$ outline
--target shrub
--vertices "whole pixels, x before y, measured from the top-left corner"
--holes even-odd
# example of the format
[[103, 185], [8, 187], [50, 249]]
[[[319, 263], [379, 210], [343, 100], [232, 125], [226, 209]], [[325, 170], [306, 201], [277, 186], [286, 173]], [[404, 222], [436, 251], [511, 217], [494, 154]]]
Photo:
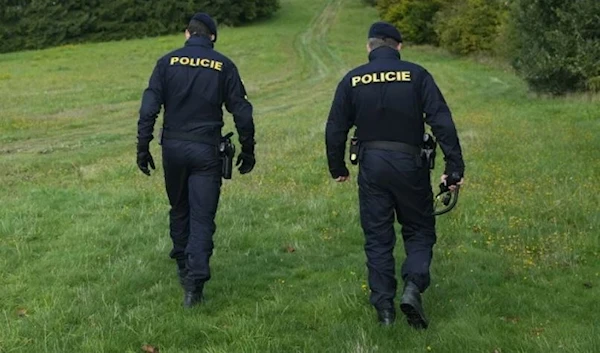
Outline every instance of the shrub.
[[477, 52], [492, 52], [497, 44], [496, 38], [498, 37], [502, 22], [508, 9], [498, 0], [460, 0], [448, 5], [441, 11], [437, 13], [435, 23], [435, 30], [439, 39], [439, 44], [451, 52], [458, 54], [464, 55]]
[[210, 14], [220, 23], [237, 26], [238, 25], [269, 16], [279, 8], [279, 0], [223, 0], [219, 1], [209, 0], [195, 1], [195, 7]]
[[586, 81], [586, 88], [591, 91], [596, 92], [600, 92], [600, 76], [596, 76], [591, 78]]
[[396, 25], [406, 40], [416, 44], [438, 44], [438, 38], [434, 28], [433, 21], [436, 14], [449, 0], [378, 0], [377, 5], [381, 18]]
[[575, 1], [553, 0], [518, 0], [514, 7], [512, 14], [514, 30], [518, 35], [515, 45], [516, 56], [513, 61], [513, 65], [524, 78], [532, 89], [539, 92], [558, 94], [576, 90], [594, 90], [598, 88], [598, 77], [600, 77], [600, 21], [598, 17], [600, 13], [600, 0], [581, 0]]

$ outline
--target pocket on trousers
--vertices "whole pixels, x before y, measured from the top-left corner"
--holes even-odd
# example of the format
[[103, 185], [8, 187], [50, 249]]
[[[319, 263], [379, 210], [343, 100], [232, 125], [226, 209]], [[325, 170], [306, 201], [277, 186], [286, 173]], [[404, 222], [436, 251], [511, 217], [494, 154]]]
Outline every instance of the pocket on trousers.
[[188, 161], [191, 165], [193, 172], [203, 172], [221, 174], [221, 167], [222, 161], [217, 146], [209, 145], [207, 144], [193, 143], [188, 154]]

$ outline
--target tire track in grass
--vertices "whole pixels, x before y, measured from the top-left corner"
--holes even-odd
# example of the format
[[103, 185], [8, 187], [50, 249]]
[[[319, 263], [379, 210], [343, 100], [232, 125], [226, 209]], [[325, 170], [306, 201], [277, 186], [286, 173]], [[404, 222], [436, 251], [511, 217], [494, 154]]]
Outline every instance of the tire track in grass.
[[[345, 64], [327, 45], [326, 38], [338, 14], [346, 0], [328, 0], [322, 9], [309, 23], [306, 30], [298, 34], [294, 40], [294, 48], [301, 60], [302, 66], [298, 68], [299, 71], [288, 84], [282, 86], [277, 92], [261, 97], [261, 101], [268, 101], [279, 100], [286, 101], [286, 103], [277, 105], [261, 104], [258, 114], [263, 114], [268, 112], [291, 108], [310, 103], [314, 100], [315, 95], [324, 91], [328, 91], [330, 87], [321, 87], [321, 83], [325, 81], [334, 73], [338, 72], [339, 67]], [[291, 95], [291, 90], [298, 96], [293, 99], [283, 99], [284, 96]]]

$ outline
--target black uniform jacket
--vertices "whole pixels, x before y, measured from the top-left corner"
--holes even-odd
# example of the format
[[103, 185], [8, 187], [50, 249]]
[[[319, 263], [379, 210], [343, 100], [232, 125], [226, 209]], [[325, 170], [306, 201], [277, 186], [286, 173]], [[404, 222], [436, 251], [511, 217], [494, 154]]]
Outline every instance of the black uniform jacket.
[[326, 144], [329, 169], [333, 178], [350, 174], [344, 162], [345, 148], [348, 133], [352, 126], [357, 126], [357, 137], [360, 142], [371, 141], [393, 141], [421, 147], [424, 133], [424, 122], [430, 126], [445, 156], [446, 166], [445, 174], [456, 172], [464, 174], [464, 166], [460, 144], [451, 114], [443, 96], [430, 74], [420, 66], [400, 59], [400, 52], [388, 47], [380, 47], [369, 53], [369, 62], [352, 70], [342, 79], [337, 88], [326, 126]]
[[154, 124], [162, 106], [164, 106], [164, 130], [169, 131], [188, 133], [199, 135], [210, 134], [220, 130], [223, 125], [223, 116], [222, 105], [225, 104], [227, 110], [232, 113], [243, 149], [253, 149], [254, 137], [253, 109], [247, 98], [245, 89], [236, 67], [232, 61], [213, 49], [213, 44], [208, 38], [193, 36], [186, 42], [184, 47], [171, 52], [159, 59], [150, 78], [148, 86], [143, 95], [138, 126], [138, 144], [148, 144], [153, 138]]

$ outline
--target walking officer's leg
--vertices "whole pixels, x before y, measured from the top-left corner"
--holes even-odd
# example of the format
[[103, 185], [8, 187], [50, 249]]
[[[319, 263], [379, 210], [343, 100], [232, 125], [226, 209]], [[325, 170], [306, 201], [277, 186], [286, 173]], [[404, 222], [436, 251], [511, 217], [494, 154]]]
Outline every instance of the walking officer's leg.
[[215, 220], [221, 188], [221, 162], [216, 147], [202, 144], [197, 144], [192, 147], [193, 153], [190, 158], [194, 167], [188, 180], [190, 211], [190, 235], [186, 250], [188, 274], [185, 280], [185, 291], [194, 296], [196, 301], [200, 300], [205, 282], [211, 278], [209, 262], [213, 249], [213, 235], [216, 229]]
[[395, 318], [394, 299], [396, 292], [397, 282], [395, 276], [395, 262], [393, 253], [396, 240], [394, 228], [394, 203], [393, 196], [386, 190], [377, 185], [372, 178], [377, 172], [370, 168], [369, 162], [362, 162], [358, 179], [359, 191], [360, 215], [361, 224], [365, 235], [365, 250], [367, 261], [369, 286], [371, 291], [370, 302], [377, 309], [380, 323], [391, 324]]
[[406, 257], [402, 267], [402, 277], [405, 283], [404, 291], [401, 302], [401, 309], [406, 315], [410, 324], [417, 328], [426, 328], [428, 324], [422, 307], [420, 294], [426, 290], [430, 283], [430, 269], [433, 253], [433, 247], [436, 241], [435, 226], [435, 218], [433, 214], [433, 198], [428, 169], [421, 169], [413, 173], [408, 173], [402, 178], [405, 182], [397, 193], [397, 210], [398, 220], [402, 225], [402, 232]]
[[163, 144], [163, 165], [166, 189], [171, 208], [169, 213], [170, 229], [170, 235], [172, 240], [173, 246], [170, 257], [176, 260], [181, 281], [185, 276], [185, 261], [186, 259], [185, 250], [187, 246], [189, 235], [189, 213], [188, 190], [188, 183], [189, 171], [181, 157], [182, 151], [181, 142], [171, 140], [169, 141], [165, 140]]
[[424, 176], [425, 172], [419, 171], [420, 175], [410, 176], [415, 181], [407, 187], [398, 200], [399, 215], [399, 221], [402, 225], [402, 232], [406, 256], [405, 260], [402, 267], [402, 277], [404, 281], [411, 281], [416, 284], [421, 292], [424, 292], [428, 287], [430, 283], [430, 274], [429, 270], [433, 254], [433, 247], [436, 242], [435, 223], [435, 218], [433, 215], [433, 197], [428, 173]]
[[221, 175], [192, 174], [189, 179], [189, 192], [191, 216], [190, 217], [190, 237], [186, 251], [189, 271], [187, 284], [193, 288], [201, 287], [204, 283], [210, 279], [210, 275], [209, 260], [212, 254], [213, 246], [213, 235], [216, 229], [216, 225], [214, 221], [216, 215], [220, 193], [221, 181]]

